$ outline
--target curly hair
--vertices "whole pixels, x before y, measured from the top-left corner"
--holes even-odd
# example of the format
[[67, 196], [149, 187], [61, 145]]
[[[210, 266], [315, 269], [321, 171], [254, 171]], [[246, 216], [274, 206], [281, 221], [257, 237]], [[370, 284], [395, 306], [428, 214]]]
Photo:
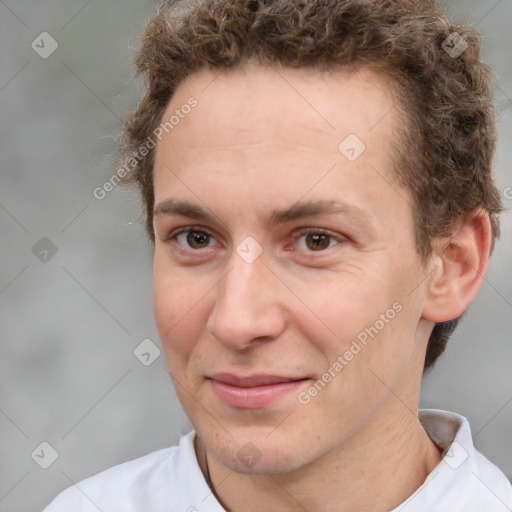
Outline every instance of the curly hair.
[[[154, 196], [153, 181], [154, 141], [152, 136], [162, 121], [163, 114], [178, 86], [190, 75], [206, 68], [220, 71], [239, 67], [251, 61], [262, 65], [301, 68], [367, 67], [388, 76], [399, 99], [398, 108], [406, 121], [398, 127], [399, 139], [395, 144], [395, 171], [398, 181], [410, 191], [414, 204], [413, 210], [417, 250], [424, 263], [432, 252], [432, 241], [437, 237], [449, 237], [457, 221], [480, 208], [489, 214], [492, 228], [492, 249], [499, 234], [499, 214], [502, 210], [502, 202], [493, 180], [492, 163], [497, 139], [495, 114], [492, 102], [492, 69], [480, 60], [480, 34], [472, 27], [451, 22], [433, 0], [182, 0], [161, 3], [156, 15], [148, 21], [135, 61], [137, 75], [144, 79], [145, 94], [135, 112], [128, 116], [121, 131], [118, 175], [122, 184], [134, 184], [140, 188], [146, 217], [146, 230], [154, 243], [153, 218]], [[424, 369], [430, 368], [445, 349], [447, 341], [460, 318], [436, 324], [429, 338]]]

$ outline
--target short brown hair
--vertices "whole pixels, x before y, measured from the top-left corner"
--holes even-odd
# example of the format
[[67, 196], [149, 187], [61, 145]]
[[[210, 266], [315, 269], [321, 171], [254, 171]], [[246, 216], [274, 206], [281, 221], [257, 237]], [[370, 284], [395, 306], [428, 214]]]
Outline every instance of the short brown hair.
[[[146, 230], [154, 242], [153, 219], [154, 196], [153, 183], [154, 148], [141, 157], [138, 149], [147, 142], [162, 120], [162, 116], [172, 96], [182, 81], [193, 73], [204, 69], [223, 70], [237, 68], [250, 61], [266, 65], [305, 68], [344, 66], [350, 68], [367, 67], [380, 72], [391, 78], [400, 99], [398, 108], [405, 116], [396, 147], [395, 169], [398, 181], [410, 191], [413, 199], [417, 250], [424, 262], [431, 253], [433, 238], [449, 236], [457, 220], [479, 209], [488, 211], [493, 229], [493, 240], [499, 236], [499, 214], [502, 209], [501, 199], [493, 181], [492, 162], [497, 137], [492, 95], [491, 68], [480, 61], [480, 34], [472, 27], [450, 22], [433, 0], [183, 0], [161, 3], [157, 14], [149, 20], [135, 62], [137, 73], [145, 79], [146, 92], [137, 109], [126, 120], [120, 133], [122, 149], [118, 163], [125, 169], [123, 182], [140, 186], [146, 217]], [[424, 369], [430, 368], [442, 352], [459, 319], [436, 324], [429, 339]]]

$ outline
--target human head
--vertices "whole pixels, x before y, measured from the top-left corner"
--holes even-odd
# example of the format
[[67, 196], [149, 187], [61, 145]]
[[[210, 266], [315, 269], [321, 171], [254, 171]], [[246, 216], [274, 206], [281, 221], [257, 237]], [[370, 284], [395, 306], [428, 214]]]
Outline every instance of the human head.
[[[418, 252], [425, 261], [431, 253], [433, 240], [450, 234], [457, 220], [479, 209], [489, 212], [493, 230], [493, 239], [499, 235], [498, 214], [502, 207], [492, 176], [492, 158], [496, 142], [496, 130], [491, 98], [490, 69], [479, 60], [480, 40], [475, 29], [450, 22], [431, 0], [356, 1], [327, 0], [320, 2], [307, 0], [257, 1], [194, 0], [162, 4], [157, 15], [149, 21], [136, 61], [137, 71], [146, 81], [147, 91], [137, 110], [127, 119], [123, 131], [125, 147], [120, 160], [122, 167], [131, 169], [123, 181], [140, 186], [146, 214], [146, 229], [153, 240], [153, 168], [154, 148], [141, 157], [140, 150], [155, 134], [169, 101], [180, 84], [188, 77], [205, 68], [221, 71], [239, 67], [248, 61], [292, 68], [367, 68], [381, 73], [391, 80], [397, 100], [395, 107], [402, 115], [403, 122], [394, 145], [396, 178], [410, 191], [414, 207], [415, 234]], [[425, 361], [425, 369], [431, 367], [442, 352], [458, 319], [436, 324], [430, 338]]]

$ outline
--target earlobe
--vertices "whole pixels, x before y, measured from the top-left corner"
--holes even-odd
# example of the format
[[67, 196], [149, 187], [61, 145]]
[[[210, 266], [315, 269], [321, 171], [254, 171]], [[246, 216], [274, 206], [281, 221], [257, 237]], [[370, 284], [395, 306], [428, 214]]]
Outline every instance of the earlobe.
[[442, 322], [454, 319], [463, 313], [475, 297], [482, 283], [487, 267], [489, 257], [492, 235], [489, 216], [486, 211], [479, 210], [460, 220], [451, 236], [446, 238], [435, 240], [430, 269], [430, 275], [427, 281], [427, 294], [422, 318], [434, 322]]

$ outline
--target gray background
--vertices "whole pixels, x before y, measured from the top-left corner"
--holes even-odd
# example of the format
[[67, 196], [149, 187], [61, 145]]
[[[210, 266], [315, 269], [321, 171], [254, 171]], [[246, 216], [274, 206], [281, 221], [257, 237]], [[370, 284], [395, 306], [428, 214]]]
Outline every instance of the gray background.
[[[38, 511], [62, 489], [109, 466], [175, 443], [189, 425], [174, 394], [162, 355], [146, 367], [132, 353], [147, 337], [159, 345], [152, 309], [151, 282], [151, 248], [145, 238], [136, 194], [117, 187], [100, 202], [91, 193], [112, 175], [109, 157], [120, 120], [136, 103], [140, 88], [131, 79], [130, 59], [146, 18], [154, 11], [155, 1], [87, 0], [0, 0], [0, 156], [1, 160], [0, 207], [0, 330], [2, 355], [0, 361], [0, 512]], [[426, 378], [420, 405], [457, 411], [470, 419], [477, 447], [512, 478], [511, 436], [512, 400], [510, 327], [512, 314], [512, 216], [509, 210], [502, 217], [502, 238], [492, 259], [484, 286], [435, 370]], [[502, 193], [512, 185], [512, 123], [511, 0], [452, 0], [446, 4], [461, 19], [477, 25], [484, 36], [484, 57], [494, 68], [501, 140], [496, 161], [497, 182]], [[33, 40], [47, 30], [60, 46], [45, 60], [30, 47]], [[58, 459], [47, 469], [42, 469], [30, 455], [40, 462], [48, 461], [48, 450], [35, 449], [45, 440], [58, 452]], [[44, 258], [45, 240], [32, 249], [45, 236], [58, 249]], [[510, 209], [512, 193], [504, 204]]]

